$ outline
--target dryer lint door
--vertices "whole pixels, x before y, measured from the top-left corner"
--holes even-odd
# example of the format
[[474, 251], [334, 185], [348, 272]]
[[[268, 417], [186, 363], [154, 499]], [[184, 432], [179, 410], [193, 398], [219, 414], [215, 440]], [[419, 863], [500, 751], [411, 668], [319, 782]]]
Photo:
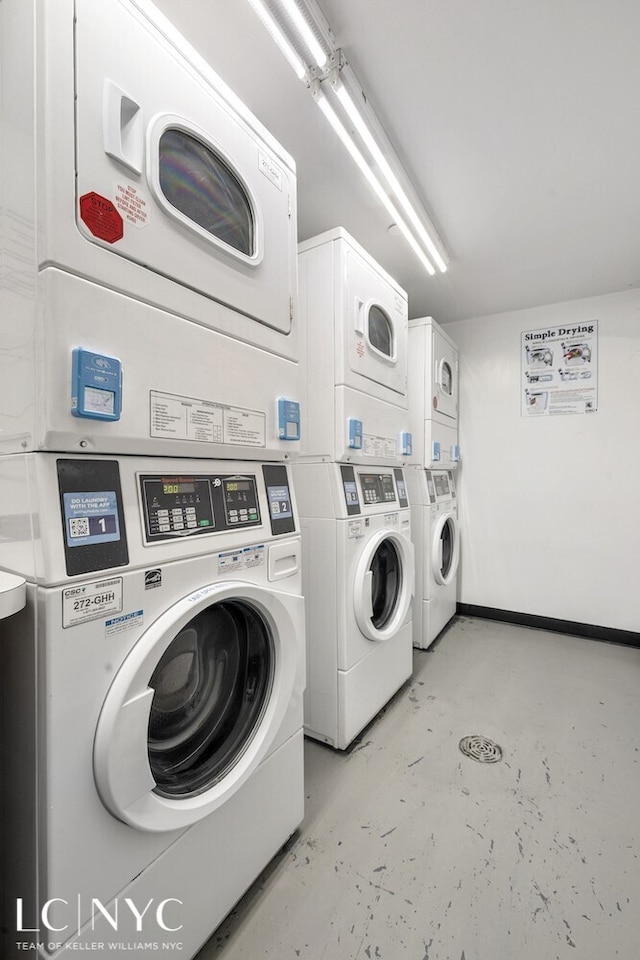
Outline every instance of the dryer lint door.
[[94, 776], [103, 803], [116, 817], [137, 828], [150, 831], [181, 829], [207, 816], [234, 795], [265, 756], [283, 722], [295, 687], [298, 655], [294, 622], [283, 601], [274, 593], [249, 584], [227, 583], [207, 586], [182, 599], [160, 616], [138, 640], [119, 670], [108, 693], [98, 722], [94, 750]]
[[[233, 310], [233, 325], [227, 316], [228, 331], [217, 310], [209, 323], [251, 343], [255, 322], [287, 335], [291, 329], [296, 250], [295, 173], [275, 151], [276, 144], [238, 101], [233, 107], [209, 80], [205, 70], [189, 64], [160, 30], [155, 30], [133, 4], [107, 4], [78, 0], [75, 45], [77, 194], [76, 199], [77, 227], [88, 242], [103, 247], [97, 279], [106, 280], [121, 291], [153, 299], [152, 274], [160, 275]], [[118, 266], [119, 257], [143, 266], [136, 278], [130, 267]], [[57, 262], [65, 263], [65, 250], [61, 244]]]
[[346, 351], [343, 382], [364, 392], [383, 397], [386, 390], [392, 402], [401, 402], [407, 391], [407, 365], [408, 309], [406, 300], [350, 247], [345, 245], [344, 274], [345, 280], [339, 306], [344, 318], [343, 347]]
[[364, 545], [356, 570], [354, 589], [354, 607], [357, 624], [362, 634], [372, 641], [385, 641], [394, 636], [406, 620], [414, 588], [414, 569], [413, 546], [407, 539], [390, 530], [381, 529], [375, 532]]
[[436, 583], [444, 586], [452, 582], [456, 577], [459, 563], [460, 543], [460, 536], [458, 520], [454, 513], [446, 511], [438, 515], [434, 522], [431, 549], [431, 570]]
[[457, 350], [442, 336], [438, 330], [433, 329], [433, 369], [431, 373], [431, 400], [433, 413], [452, 422], [457, 421], [458, 409], [458, 357]]

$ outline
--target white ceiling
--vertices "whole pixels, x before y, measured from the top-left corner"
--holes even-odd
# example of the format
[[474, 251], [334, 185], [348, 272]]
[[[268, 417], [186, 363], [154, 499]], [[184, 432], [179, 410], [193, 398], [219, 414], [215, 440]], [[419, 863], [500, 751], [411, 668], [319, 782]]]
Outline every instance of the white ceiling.
[[245, 0], [156, 0], [157, 4], [297, 161], [300, 240], [341, 224], [409, 291], [410, 317], [433, 314], [441, 323], [640, 286], [640, 2], [636, 0], [414, 0], [319, 0], [324, 13], [448, 249], [450, 262], [447, 274], [429, 278], [401, 237], [389, 231], [389, 216], [372, 195], [305, 88], [292, 71]]

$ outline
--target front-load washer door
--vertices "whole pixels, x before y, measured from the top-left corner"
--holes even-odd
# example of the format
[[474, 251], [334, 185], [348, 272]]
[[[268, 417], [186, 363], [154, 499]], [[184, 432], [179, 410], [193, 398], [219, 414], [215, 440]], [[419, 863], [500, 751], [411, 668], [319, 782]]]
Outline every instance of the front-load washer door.
[[[252, 330], [258, 322], [286, 336], [291, 332], [296, 261], [295, 172], [280, 149], [239, 101], [235, 100], [202, 62], [191, 63], [178, 50], [180, 39], [153, 26], [136, 5], [76, 0], [75, 58], [76, 86], [77, 227], [86, 240], [103, 248], [95, 278], [121, 290], [153, 301], [154, 275], [174, 281], [184, 289], [197, 292], [234, 312], [233, 318], [218, 309], [205, 314], [205, 324], [253, 344], [263, 342]], [[141, 266], [137, 273], [119, 262], [119, 257]], [[58, 251], [64, 263], [65, 250]]]
[[381, 388], [397, 395], [398, 400], [405, 397], [407, 389], [407, 344], [408, 334], [407, 303], [388, 282], [360, 257], [351, 247], [347, 247], [344, 290], [339, 298], [345, 324], [344, 339], [346, 347], [344, 382], [367, 393], [373, 389], [374, 395], [379, 395], [375, 388]]
[[431, 565], [432, 573], [436, 583], [440, 585], [446, 585], [452, 582], [457, 575], [460, 551], [460, 537], [459, 524], [455, 514], [446, 512], [440, 515], [437, 520], [433, 532], [431, 555]]
[[457, 352], [445, 338], [434, 328], [433, 333], [433, 346], [432, 399], [433, 409], [443, 416], [456, 420], [458, 411], [458, 363]]
[[208, 815], [233, 795], [264, 757], [277, 734], [296, 689], [299, 661], [297, 629], [288, 606], [301, 598], [285, 597], [248, 584], [209, 585], [186, 597], [162, 614], [139, 639], [119, 670], [105, 700], [97, 728], [94, 752], [94, 774], [102, 801], [115, 816], [140, 829], [159, 831], [184, 827]]
[[357, 566], [354, 585], [354, 609], [357, 623], [362, 635], [375, 642], [391, 639], [405, 622], [414, 590], [414, 563], [413, 546], [406, 538], [392, 531], [383, 529], [377, 531], [365, 544]]

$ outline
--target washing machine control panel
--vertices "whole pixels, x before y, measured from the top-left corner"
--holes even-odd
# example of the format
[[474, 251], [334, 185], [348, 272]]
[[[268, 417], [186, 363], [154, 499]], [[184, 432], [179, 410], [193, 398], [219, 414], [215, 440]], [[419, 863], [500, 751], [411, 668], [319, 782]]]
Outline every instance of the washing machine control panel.
[[426, 476], [427, 486], [430, 502], [434, 503], [446, 500], [455, 499], [456, 495], [454, 476], [452, 471], [437, 471], [425, 470]]
[[396, 502], [396, 493], [393, 475], [390, 473], [359, 473], [364, 505], [387, 503], [392, 503]]
[[181, 537], [224, 531], [260, 525], [261, 520], [256, 479], [255, 475], [195, 475], [191, 476], [143, 475], [140, 480], [146, 539], [148, 543]]
[[404, 475], [401, 468], [396, 468], [387, 472], [370, 472], [361, 469], [357, 469], [350, 465], [340, 465], [342, 488], [348, 516], [359, 515], [369, 507], [376, 508], [372, 512], [378, 512], [388, 504], [395, 504], [405, 509], [409, 505]]

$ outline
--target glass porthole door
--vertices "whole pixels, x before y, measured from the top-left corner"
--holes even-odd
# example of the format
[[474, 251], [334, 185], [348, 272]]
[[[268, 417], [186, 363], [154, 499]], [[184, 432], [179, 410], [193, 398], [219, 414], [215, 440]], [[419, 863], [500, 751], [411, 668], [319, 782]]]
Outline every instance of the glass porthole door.
[[254, 608], [237, 600], [213, 604], [188, 622], [168, 647], [151, 676], [149, 685], [154, 691], [149, 720], [148, 748], [150, 768], [156, 784], [155, 793], [167, 797], [188, 797], [207, 789], [219, 781], [237, 761], [248, 745], [260, 721], [271, 688], [273, 673], [273, 645], [268, 627]]
[[380, 306], [373, 304], [369, 309], [367, 324], [367, 329], [369, 341], [372, 347], [385, 357], [391, 359], [394, 357], [394, 344], [393, 327], [390, 319], [386, 313]]
[[174, 127], [167, 127], [160, 136], [158, 142], [158, 164], [159, 184], [163, 199], [175, 216], [212, 239], [249, 259], [256, 256], [255, 217], [248, 192], [229, 164], [208, 144], [184, 130]]
[[407, 615], [413, 591], [414, 570], [413, 565], [413, 549], [411, 543], [403, 537], [388, 530], [379, 530], [369, 540], [363, 549], [356, 571], [354, 589], [354, 605], [357, 624], [364, 636], [372, 640], [382, 640], [391, 639], [403, 624]]
[[460, 542], [459, 527], [457, 519], [453, 514], [447, 514], [440, 517], [434, 530], [432, 548], [432, 570], [436, 582], [441, 585], [447, 585], [455, 578], [458, 569]]
[[173, 604], [143, 632], [121, 664], [104, 701], [96, 731], [94, 746], [94, 776], [101, 800], [114, 816], [141, 830], [160, 831], [183, 828], [207, 816], [234, 795], [266, 755], [289, 709], [300, 669], [299, 641], [302, 598], [276, 595], [254, 584], [220, 584], [206, 586]]

